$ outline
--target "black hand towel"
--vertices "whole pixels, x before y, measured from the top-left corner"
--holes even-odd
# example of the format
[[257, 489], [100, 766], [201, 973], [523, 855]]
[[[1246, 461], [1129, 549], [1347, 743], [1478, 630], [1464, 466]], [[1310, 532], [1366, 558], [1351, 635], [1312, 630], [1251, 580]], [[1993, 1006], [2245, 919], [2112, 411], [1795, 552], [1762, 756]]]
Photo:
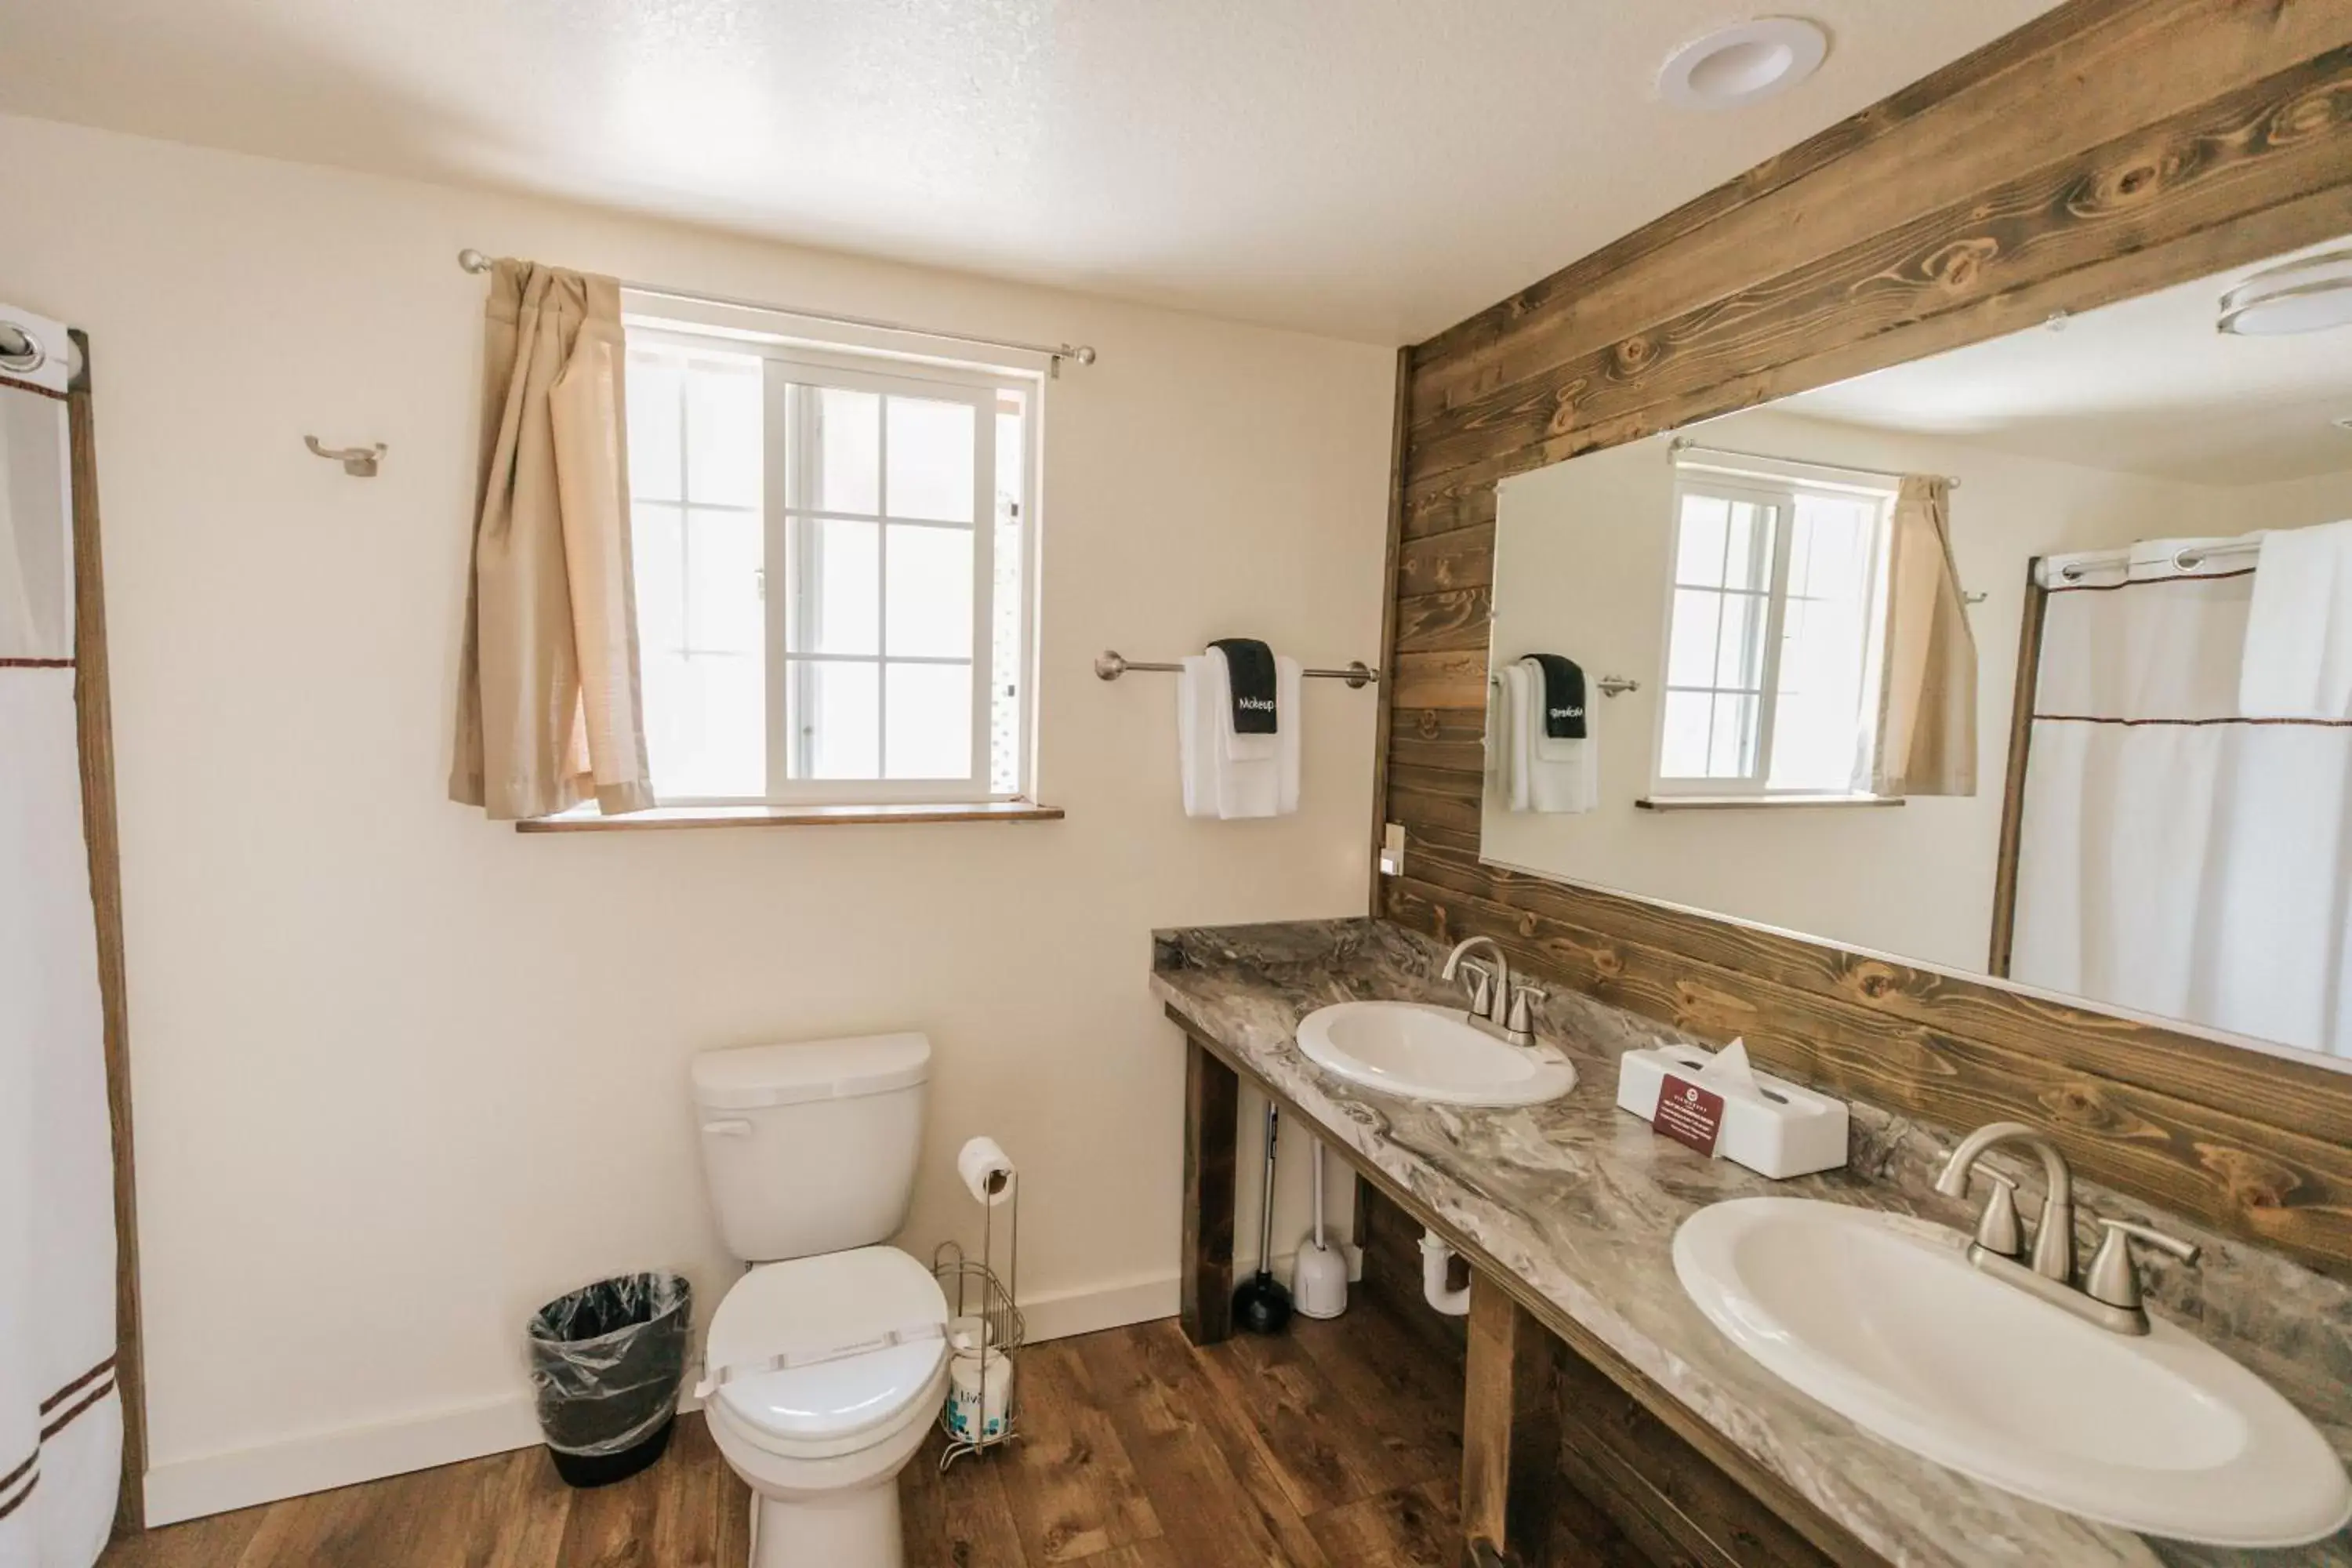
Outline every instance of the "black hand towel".
[[1559, 655], [1536, 654], [1530, 656], [1541, 668], [1544, 685], [1545, 736], [1551, 739], [1587, 739], [1585, 675], [1579, 665]]
[[1223, 654], [1228, 667], [1233, 709], [1233, 730], [1235, 734], [1274, 734], [1278, 732], [1276, 659], [1267, 644], [1261, 640], [1249, 638], [1220, 638], [1209, 645]]

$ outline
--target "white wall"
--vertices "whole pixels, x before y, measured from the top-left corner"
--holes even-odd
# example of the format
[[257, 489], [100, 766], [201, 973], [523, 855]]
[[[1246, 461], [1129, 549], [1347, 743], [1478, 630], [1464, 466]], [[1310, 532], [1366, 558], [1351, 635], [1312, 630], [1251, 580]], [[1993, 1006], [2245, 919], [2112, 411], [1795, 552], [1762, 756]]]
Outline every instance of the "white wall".
[[[977, 1230], [952, 1179], [952, 1150], [987, 1130], [1024, 1166], [1023, 1291], [1060, 1324], [1173, 1310], [1182, 1057], [1145, 987], [1152, 925], [1360, 913], [1376, 694], [1310, 683], [1305, 811], [1278, 824], [1196, 825], [1180, 816], [1167, 677], [1094, 679], [1097, 649], [1169, 658], [1227, 632], [1257, 632], [1318, 664], [1375, 656], [1393, 369], [1391, 351], [744, 241], [580, 209], [0, 119], [0, 296], [82, 325], [92, 336], [121, 792], [152, 1443], [160, 1511], [179, 1514], [526, 1437], [520, 1325], [540, 1300], [606, 1270], [678, 1264], [711, 1306], [731, 1273], [706, 1215], [684, 1090], [686, 1058], [707, 1047], [916, 1026], [937, 1042], [931, 1134], [906, 1246]], [[681, 287], [1100, 349], [1100, 363], [1052, 384], [1045, 418], [1040, 786], [1066, 823], [520, 837], [442, 799], [468, 523], [483, 283], [454, 264], [464, 245]], [[306, 432], [331, 444], [389, 442], [382, 478], [362, 482], [303, 451]]]
[[1951, 503], [1955, 555], [1965, 589], [1988, 595], [1969, 611], [1978, 653], [1979, 791], [1973, 797], [1912, 797], [1903, 806], [1643, 811], [1632, 803], [1648, 793], [1662, 664], [1673, 471], [1664, 437], [1595, 454], [1506, 481], [1500, 499], [1495, 656], [1499, 664], [1534, 651], [1565, 652], [1591, 676], [1618, 673], [1641, 681], [1640, 692], [1591, 702], [1602, 744], [1602, 805], [1586, 816], [1542, 816], [1502, 810], [1490, 789], [1482, 821], [1485, 858], [1955, 968], [1982, 970], [1986, 960], [2026, 563], [2034, 554], [2106, 547], [2142, 537], [2205, 531], [2206, 493], [2191, 486], [1984, 450], [1954, 439], [1871, 431], [1760, 409], [1706, 424], [1698, 438], [1738, 450], [1899, 472], [1944, 472], [1963, 480]]

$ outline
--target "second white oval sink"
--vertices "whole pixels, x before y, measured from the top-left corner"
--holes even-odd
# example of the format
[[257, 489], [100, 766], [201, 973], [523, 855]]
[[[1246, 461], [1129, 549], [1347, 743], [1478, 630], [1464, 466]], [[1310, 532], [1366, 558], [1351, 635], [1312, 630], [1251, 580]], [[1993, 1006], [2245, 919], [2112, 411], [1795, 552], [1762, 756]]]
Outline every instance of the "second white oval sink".
[[1577, 1082], [1573, 1067], [1558, 1050], [1546, 1046], [1517, 1047], [1470, 1026], [1461, 1009], [1402, 1002], [1360, 1001], [1325, 1006], [1303, 1018], [1297, 1035], [1301, 1049], [1310, 1059], [1338, 1076], [1368, 1088], [1407, 1098], [1467, 1106], [1505, 1107], [1542, 1103], [1566, 1094]]
[[2245, 1549], [2301, 1544], [2331, 1535], [2352, 1517], [2352, 1483], [2323, 1435], [2268, 1384], [2223, 1353], [2159, 1319], [2147, 1337], [2121, 1335], [2086, 1322], [1969, 1266], [1955, 1237], [1919, 1219], [1811, 1199], [1758, 1197], [1715, 1204], [1685, 1221], [1673, 1242], [1676, 1275], [1696, 1304], [1733, 1342], [1789, 1383], [1891, 1442], [1993, 1485], [2091, 1519], [2156, 1535]]

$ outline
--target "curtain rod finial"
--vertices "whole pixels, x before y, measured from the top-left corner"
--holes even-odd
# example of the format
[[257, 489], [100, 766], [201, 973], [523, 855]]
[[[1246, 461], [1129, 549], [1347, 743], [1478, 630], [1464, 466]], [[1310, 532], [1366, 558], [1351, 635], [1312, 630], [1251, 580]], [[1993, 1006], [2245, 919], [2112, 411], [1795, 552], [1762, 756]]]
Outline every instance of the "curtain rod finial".
[[490, 271], [494, 265], [493, 260], [478, 248], [468, 247], [460, 251], [457, 258], [462, 268], [469, 273], [481, 273]]

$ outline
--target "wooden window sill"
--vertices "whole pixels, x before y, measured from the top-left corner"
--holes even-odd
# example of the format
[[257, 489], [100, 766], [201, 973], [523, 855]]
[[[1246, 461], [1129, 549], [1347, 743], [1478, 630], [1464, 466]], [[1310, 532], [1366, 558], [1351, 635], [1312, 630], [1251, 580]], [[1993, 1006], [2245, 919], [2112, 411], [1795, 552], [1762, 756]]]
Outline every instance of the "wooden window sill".
[[1898, 807], [1906, 804], [1904, 797], [1832, 794], [1788, 795], [1664, 795], [1640, 798], [1634, 803], [1637, 808], [1653, 811], [1744, 809], [1749, 808], [1781, 809], [1832, 807]]
[[609, 816], [590, 813], [526, 819], [515, 823], [518, 833], [550, 833], [646, 831], [728, 827], [1051, 821], [1064, 818], [1064, 809], [1024, 800], [953, 805], [881, 803], [852, 805], [800, 805], [673, 806]]

